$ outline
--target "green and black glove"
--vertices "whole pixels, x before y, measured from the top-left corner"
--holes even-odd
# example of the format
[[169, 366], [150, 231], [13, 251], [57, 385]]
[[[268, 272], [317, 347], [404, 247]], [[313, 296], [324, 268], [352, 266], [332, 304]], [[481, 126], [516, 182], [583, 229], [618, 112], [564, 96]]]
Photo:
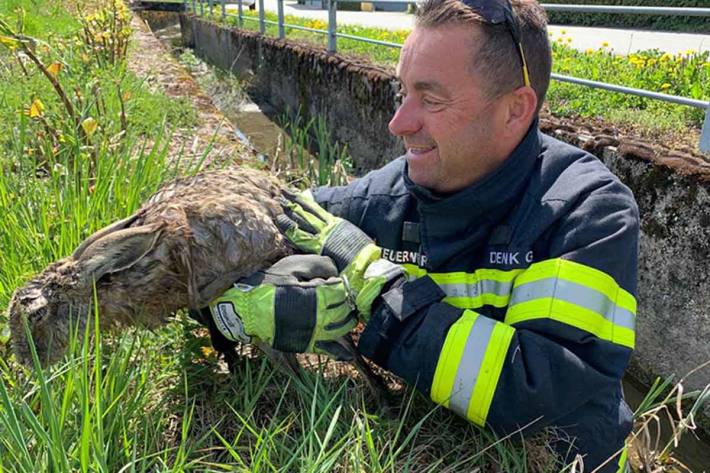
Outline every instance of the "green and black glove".
[[337, 359], [344, 358], [343, 350], [336, 340], [350, 332], [357, 323], [356, 313], [348, 297], [349, 293], [332, 260], [326, 257], [313, 255], [294, 255], [283, 259], [266, 269], [241, 280], [209, 304], [212, 319], [219, 332], [228, 340], [246, 342], [256, 339], [280, 351], [303, 353], [307, 352], [327, 354]]
[[404, 271], [402, 267], [382, 258], [382, 250], [360, 229], [348, 221], [331, 214], [317, 204], [309, 190], [299, 194], [284, 192], [282, 204], [286, 213], [277, 218], [278, 226], [292, 244], [303, 251], [329, 257], [335, 262], [340, 276], [353, 294], [358, 311], [365, 320], [369, 318], [374, 300], [380, 295], [387, 284], [404, 278]]

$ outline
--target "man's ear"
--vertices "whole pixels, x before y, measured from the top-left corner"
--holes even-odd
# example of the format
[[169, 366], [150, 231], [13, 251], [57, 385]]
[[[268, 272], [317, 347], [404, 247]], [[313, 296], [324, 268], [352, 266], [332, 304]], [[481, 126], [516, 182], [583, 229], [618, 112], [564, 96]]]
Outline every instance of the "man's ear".
[[517, 89], [509, 93], [507, 97], [507, 104], [506, 127], [511, 134], [518, 135], [526, 132], [537, 114], [537, 95], [532, 87], [525, 86]]

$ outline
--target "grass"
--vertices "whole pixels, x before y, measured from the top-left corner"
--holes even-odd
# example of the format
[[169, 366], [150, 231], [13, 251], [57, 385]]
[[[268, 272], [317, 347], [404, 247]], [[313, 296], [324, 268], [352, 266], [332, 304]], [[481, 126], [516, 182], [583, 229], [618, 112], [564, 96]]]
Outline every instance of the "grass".
[[[349, 378], [346, 365], [319, 364], [304, 373], [301, 380], [290, 379], [246, 346], [234, 373], [229, 374], [212, 349], [205, 329], [181, 314], [163, 328], [152, 332], [131, 329], [110, 336], [97, 332], [95, 320], [102, 315], [94, 311], [81, 343], [74, 332], [67, 357], [47, 370], [18, 367], [6, 344], [0, 342], [0, 471], [19, 472], [54, 471], [165, 471], [364, 471], [371, 472], [418, 471], [447, 472], [496, 468], [500, 471], [559, 471], [545, 452], [545, 437], [522, 442], [518, 439], [498, 440], [406, 388], [397, 387], [394, 413], [377, 409], [359, 380]], [[83, 238], [102, 226], [134, 211], [153, 191], [179, 173], [198, 172], [200, 164], [168, 160], [166, 121], [172, 118], [171, 109], [145, 114], [142, 96], [159, 104], [166, 99], [137, 79], [132, 88], [123, 83], [121, 91], [92, 93], [102, 101], [85, 101], [73, 94], [70, 99], [80, 113], [75, 127], [56, 92], [48, 88], [37, 73], [24, 74], [19, 61], [7, 61], [0, 82], [2, 97], [0, 117], [9, 133], [0, 150], [0, 307], [6, 307], [13, 289], [49, 263], [69, 254]], [[71, 91], [85, 79], [115, 77], [123, 61], [110, 65], [91, 54], [86, 62], [73, 46], [61, 58], [64, 67], [57, 76], [64, 90]], [[58, 44], [72, 36], [70, 29], [65, 37], [48, 40], [50, 51], [41, 54], [42, 63], [54, 64]], [[328, 132], [316, 123], [292, 125], [301, 130], [316, 127], [312, 135], [326, 141]], [[84, 97], [93, 89], [87, 85], [79, 90]], [[340, 157], [341, 150], [331, 150], [328, 155]], [[45, 105], [41, 111], [35, 101], [39, 97]], [[126, 115], [126, 127], [121, 122], [121, 109]], [[3, 60], [15, 54], [5, 50]], [[99, 123], [93, 129], [89, 117]], [[107, 0], [98, 7], [111, 7]], [[661, 397], [663, 388], [652, 392]], [[312, 178], [321, 180], [320, 170]]]
[[[702, 100], [710, 100], [710, 52], [699, 53], [693, 51], [672, 55], [656, 50], [645, 51], [626, 56], [618, 54], [608, 47], [580, 52], [568, 46], [572, 39], [564, 33], [551, 39], [553, 50], [553, 72], [576, 77], [605, 82]], [[547, 97], [547, 104], [551, 113], [558, 116], [598, 118], [630, 128], [645, 136], [653, 136], [658, 133], [678, 134], [680, 130], [700, 130], [704, 119], [704, 110], [623, 94], [614, 93], [560, 82], [552, 81]], [[350, 39], [338, 38], [338, 50], [343, 53], [360, 56], [376, 63], [393, 66], [398, 61], [399, 48], [374, 45]], [[338, 32], [399, 44], [403, 43], [408, 33], [404, 30], [392, 30], [343, 24], [338, 26]], [[287, 37], [326, 46], [327, 36], [287, 28]], [[327, 31], [327, 22], [286, 15], [286, 23]], [[258, 30], [258, 12], [244, 10], [244, 29]], [[266, 25], [266, 35], [277, 36], [277, 25]], [[270, 21], [278, 21], [275, 13], [266, 11], [265, 18]], [[233, 25], [237, 25], [237, 17], [231, 16], [225, 20]], [[214, 18], [219, 19], [220, 9], [215, 7]]]
[[[89, 327], [82, 343], [74, 332], [69, 353], [60, 363], [46, 370], [27, 370], [15, 364], [4, 330], [0, 346], [0, 471], [16, 472], [55, 471], [375, 471], [471, 469], [493, 463], [517, 472], [541, 461], [539, 455], [528, 456], [527, 450], [497, 440], [409, 391], [400, 392], [397, 416], [386, 417], [365, 396], [361, 382], [337, 375], [332, 364], [312, 369], [298, 382], [284, 376], [260, 356], [245, 354], [234, 374], [228, 374], [209, 346], [208, 332], [180, 314], [174, 322], [152, 333], [133, 329], [108, 337]], [[6, 307], [14, 289], [51, 262], [66, 256], [91, 232], [134, 211], [158, 187], [178, 174], [196, 172], [200, 166], [168, 161], [166, 124], [177, 120], [165, 97], [125, 71], [125, 59], [117, 49], [88, 47], [72, 27], [89, 20], [58, 22], [62, 35], [43, 29], [47, 41], [35, 38], [38, 48], [25, 50], [22, 37], [30, 32], [13, 22], [10, 13], [4, 26], [0, 86], [0, 121], [8, 132], [0, 142], [0, 307]], [[294, 125], [299, 130], [314, 128], [313, 135], [335, 160], [344, 156], [339, 148], [326, 148], [327, 130], [314, 122]], [[114, 4], [107, 0], [97, 6], [111, 25]], [[17, 5], [27, 7], [27, 19], [43, 13], [29, 0]], [[326, 172], [317, 165], [310, 179], [325, 179]], [[27, 60], [33, 54], [39, 65]]]

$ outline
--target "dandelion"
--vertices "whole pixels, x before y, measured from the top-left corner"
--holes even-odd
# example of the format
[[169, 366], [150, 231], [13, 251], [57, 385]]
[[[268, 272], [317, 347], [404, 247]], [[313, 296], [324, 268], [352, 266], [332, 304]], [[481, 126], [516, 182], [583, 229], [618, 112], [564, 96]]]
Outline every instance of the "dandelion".
[[585, 54], [590, 55], [594, 53], [594, 49], [590, 48], [589, 48], [585, 50]]
[[567, 43], [571, 43], [572, 42], [572, 38], [571, 37], [567, 37], [566, 40]]
[[605, 48], [609, 47], [609, 43], [606, 41], [605, 41], [602, 43], [602, 47]]
[[561, 36], [562, 35], [565, 35], [566, 33], [566, 29], [565, 31], [564, 29], [560, 31]]
[[671, 86], [671, 84], [669, 83], [663, 83], [660, 87], [661, 90], [668, 90]]

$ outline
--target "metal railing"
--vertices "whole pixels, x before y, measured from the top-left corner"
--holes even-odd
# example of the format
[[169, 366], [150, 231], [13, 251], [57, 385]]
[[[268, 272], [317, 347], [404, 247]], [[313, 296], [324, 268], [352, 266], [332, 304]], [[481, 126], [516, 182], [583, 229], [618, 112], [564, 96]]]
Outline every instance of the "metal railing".
[[[264, 14], [264, 0], [251, 0], [258, 1], [259, 19], [243, 15], [243, 0], [230, 1], [224, 0], [191, 0], [192, 12], [204, 16], [206, 12], [213, 16], [215, 3], [219, 2], [221, 9], [221, 18], [236, 17], [238, 26], [243, 26], [245, 20], [259, 22], [259, 32], [264, 35], [267, 24], [278, 26], [278, 37], [282, 39], [286, 38], [286, 29], [300, 30], [329, 36], [327, 50], [333, 53], [337, 51], [337, 38], [349, 39], [377, 45], [401, 49], [402, 45], [394, 43], [352, 35], [337, 32], [337, 3], [359, 3], [363, 0], [321, 0], [328, 8], [328, 26], [326, 30], [285, 23], [283, 0], [277, 0], [277, 8], [278, 22], [266, 20]], [[677, 96], [563, 75], [552, 73], [551, 78], [558, 81], [571, 83], [587, 87], [648, 98], [706, 110], [699, 145], [701, 151], [710, 153], [710, 101], [706, 101]], [[710, 17], [710, 8], [654, 7], [548, 4], [541, 4], [548, 11], [591, 13], [636, 14], [648, 14], [672, 16], [695, 16]], [[376, 0], [371, 3], [384, 4], [408, 4], [416, 5], [417, 1], [407, 0]], [[237, 15], [227, 13], [226, 3], [237, 3]], [[184, 0], [185, 10], [189, 10], [189, 0]]]

